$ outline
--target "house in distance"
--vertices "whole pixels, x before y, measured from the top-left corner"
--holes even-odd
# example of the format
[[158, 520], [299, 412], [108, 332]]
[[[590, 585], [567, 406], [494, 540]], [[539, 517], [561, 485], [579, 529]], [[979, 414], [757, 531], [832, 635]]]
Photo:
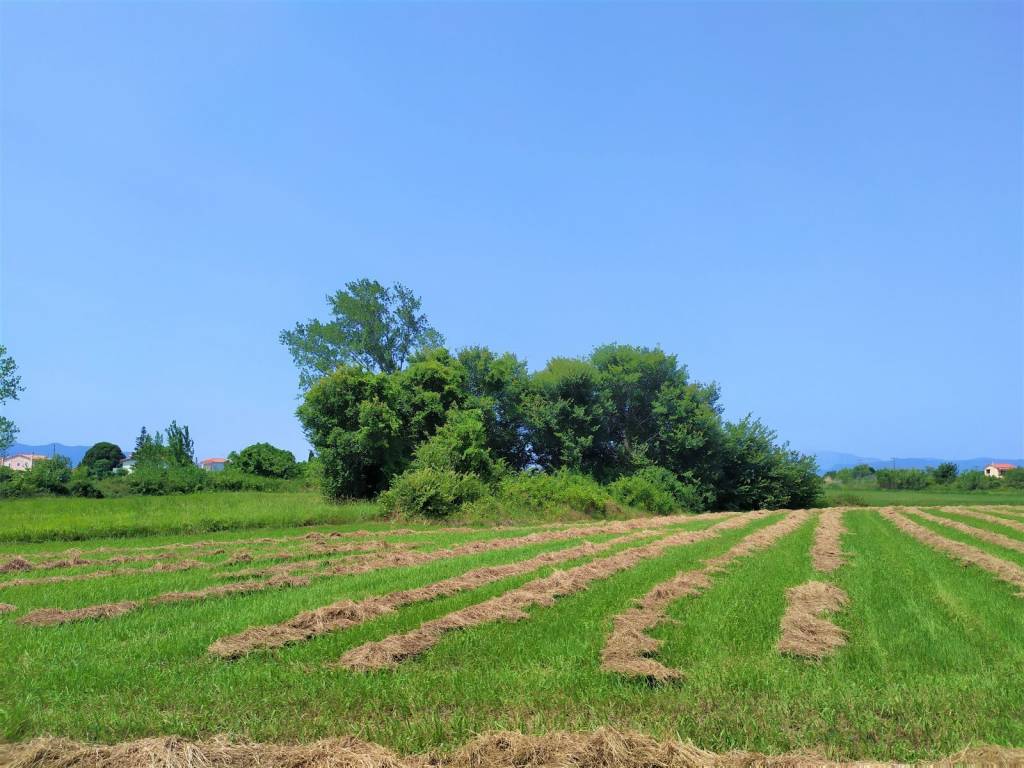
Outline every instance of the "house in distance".
[[984, 469], [984, 474], [989, 477], [993, 477], [997, 478], [1002, 477], [1003, 473], [1018, 468], [1013, 463], [990, 463]]

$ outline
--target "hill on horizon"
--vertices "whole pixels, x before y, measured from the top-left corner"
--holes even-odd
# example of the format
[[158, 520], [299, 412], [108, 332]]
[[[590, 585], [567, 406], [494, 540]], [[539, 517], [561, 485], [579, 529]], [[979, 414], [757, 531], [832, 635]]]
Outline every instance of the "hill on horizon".
[[60, 455], [67, 457], [71, 462], [73, 468], [79, 464], [90, 446], [78, 445], [66, 445], [58, 442], [35, 445], [15, 442], [5, 451], [8, 456], [20, 453], [33, 453], [47, 456]]
[[853, 454], [833, 451], [819, 451], [815, 453], [819, 467], [819, 473], [823, 474], [827, 472], [863, 464], [867, 464], [876, 469], [890, 469], [894, 467], [898, 469], [923, 469], [936, 466], [945, 462], [951, 462], [957, 465], [960, 472], [983, 469], [986, 465], [996, 462], [1005, 462], [1024, 466], [1024, 458], [987, 457], [978, 457], [962, 459], [954, 459], [930, 457], [892, 458], [887, 459], [872, 457], [864, 457]]

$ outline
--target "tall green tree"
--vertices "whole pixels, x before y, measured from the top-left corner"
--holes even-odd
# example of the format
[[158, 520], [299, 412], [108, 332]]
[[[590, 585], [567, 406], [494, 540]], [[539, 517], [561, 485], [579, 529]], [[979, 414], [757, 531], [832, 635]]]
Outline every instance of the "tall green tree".
[[[24, 391], [20, 377], [17, 373], [17, 366], [13, 358], [8, 354], [5, 346], [0, 345], [0, 406], [10, 400], [18, 400], [20, 392]], [[18, 433], [18, 429], [12, 420], [0, 414], [0, 455], [4, 454], [14, 441]]]
[[341, 365], [359, 366], [371, 372], [393, 373], [401, 369], [420, 350], [444, 346], [444, 337], [431, 326], [426, 315], [421, 310], [421, 299], [399, 282], [387, 287], [367, 278], [347, 283], [344, 289], [326, 297], [333, 318], [325, 322], [313, 318], [281, 332], [280, 340], [288, 349], [299, 371], [300, 386], [307, 391], [316, 380], [335, 371]]
[[120, 447], [110, 442], [98, 442], [89, 448], [83, 457], [80, 466], [90, 475], [94, 477], [102, 477], [110, 474], [125, 457]]
[[189, 427], [177, 425], [176, 421], [173, 420], [166, 430], [167, 442], [167, 452], [168, 460], [173, 464], [179, 466], [189, 466], [195, 464], [194, 448], [193, 441], [190, 436]]

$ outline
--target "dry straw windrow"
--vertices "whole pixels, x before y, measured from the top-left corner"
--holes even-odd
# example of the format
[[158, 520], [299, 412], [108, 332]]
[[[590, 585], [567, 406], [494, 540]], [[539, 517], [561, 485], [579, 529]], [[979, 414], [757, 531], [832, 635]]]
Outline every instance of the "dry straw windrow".
[[845, 561], [841, 547], [841, 537], [846, 531], [842, 519], [844, 508], [827, 508], [821, 512], [811, 551], [812, 564], [815, 570], [826, 573], [838, 569]]
[[963, 507], [943, 507], [941, 511], [951, 514], [975, 519], [995, 524], [1021, 532], [1024, 532], [1024, 523], [1017, 520], [1006, 517], [1002, 517], [978, 511], [974, 509]]
[[366, 598], [358, 601], [344, 600], [313, 610], [301, 613], [289, 620], [278, 624], [251, 628], [240, 633], [219, 639], [210, 646], [210, 653], [227, 658], [236, 658], [258, 649], [276, 648], [292, 643], [308, 640], [321, 635], [350, 628], [410, 604], [431, 600], [478, 588], [487, 584], [579, 558], [595, 555], [627, 542], [651, 536], [652, 531], [641, 531], [600, 543], [586, 543], [566, 549], [541, 554], [526, 560], [503, 565], [480, 567], [459, 575], [424, 586]]
[[613, 628], [606, 641], [602, 654], [602, 669], [633, 677], [643, 677], [655, 680], [666, 680], [678, 677], [680, 671], [669, 668], [649, 656], [660, 648], [661, 642], [646, 633], [666, 620], [668, 607], [681, 598], [698, 594], [711, 586], [711, 577], [725, 569], [732, 561], [772, 546], [781, 538], [802, 526], [813, 515], [807, 509], [787, 513], [782, 519], [745, 537], [724, 553], [707, 560], [702, 568], [681, 573], [670, 579], [657, 585], [633, 606], [614, 618]]
[[921, 518], [968, 535], [974, 538], [1008, 549], [1024, 553], [1024, 541], [1008, 537], [1004, 535], [935, 515], [916, 508], [909, 508], [908, 512]]
[[261, 581], [246, 581], [223, 585], [218, 585], [190, 591], [169, 592], [139, 601], [125, 601], [109, 604], [101, 604], [75, 609], [44, 608], [31, 611], [20, 618], [17, 623], [35, 626], [51, 626], [85, 620], [114, 618], [134, 611], [144, 606], [193, 601], [223, 597], [236, 594], [243, 594], [275, 588], [293, 587], [309, 585], [309, 577], [280, 577]]
[[17, 610], [17, 608], [15, 605], [8, 603], [0, 603], [0, 614], [13, 612]]
[[941, 536], [911, 520], [893, 508], [881, 508], [878, 513], [902, 531], [925, 545], [949, 555], [967, 565], [973, 565], [990, 573], [1002, 580], [1021, 589], [1016, 595], [1024, 598], [1024, 569], [1014, 563], [994, 556], [978, 548]]
[[821, 659], [833, 653], [846, 643], [846, 632], [822, 616], [840, 610], [849, 602], [846, 593], [835, 585], [818, 581], [810, 581], [786, 591], [787, 605], [781, 621], [781, 633], [778, 647], [781, 653], [807, 658]]
[[768, 513], [759, 512], [731, 517], [704, 530], [677, 532], [651, 543], [621, 552], [531, 581], [520, 587], [475, 605], [464, 608], [423, 624], [413, 631], [389, 636], [380, 641], [366, 643], [345, 653], [335, 665], [354, 670], [364, 670], [394, 667], [406, 659], [419, 655], [435, 645], [448, 632], [499, 620], [513, 622], [528, 618], [527, 608], [538, 605], [552, 606], [558, 598], [585, 590], [591, 583], [628, 569], [642, 561], [660, 556], [670, 548], [692, 544], [717, 537], [725, 530], [741, 527]]
[[[705, 768], [783, 768], [826, 768], [899, 765], [894, 763], [834, 761], [821, 752], [810, 750], [773, 755], [743, 751], [714, 753], [680, 740], [659, 740], [637, 733], [605, 728], [585, 733], [554, 732], [538, 735], [504, 732], [482, 734], [453, 752], [402, 756], [380, 745], [347, 736], [303, 744], [250, 743], [219, 736], [199, 742], [177, 737], [152, 737], [112, 745], [88, 744], [57, 738], [39, 738], [21, 743], [0, 745], [0, 764], [13, 768], [241, 768]], [[987, 746], [970, 748], [949, 757], [926, 763], [939, 768], [967, 765], [1007, 766], [1024, 764], [1024, 749]]]

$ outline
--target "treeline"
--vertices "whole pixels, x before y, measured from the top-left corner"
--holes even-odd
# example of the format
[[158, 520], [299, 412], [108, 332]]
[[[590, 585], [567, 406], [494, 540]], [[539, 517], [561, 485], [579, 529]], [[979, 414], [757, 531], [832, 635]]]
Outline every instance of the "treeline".
[[988, 477], [980, 470], [968, 470], [961, 473], [956, 463], [944, 462], [935, 467], [920, 469], [876, 469], [866, 464], [828, 472], [825, 476], [827, 480], [852, 487], [875, 487], [888, 490], [907, 490], [946, 489], [962, 491], [987, 490], [1002, 488], [1024, 488], [1024, 469], [1006, 470], [1000, 478]]
[[190, 429], [173, 422], [165, 430], [150, 433], [143, 426], [131, 456], [131, 469], [121, 467], [127, 456], [117, 444], [101, 441], [90, 447], [77, 467], [72, 469], [69, 458], [60, 455], [36, 461], [29, 470], [15, 471], [7, 467], [0, 467], [0, 499], [40, 495], [59, 495], [95, 498], [135, 495], [162, 495], [192, 493], [203, 491], [267, 491], [296, 490], [316, 486], [319, 474], [314, 462], [297, 462], [292, 453], [265, 443], [258, 443], [229, 454], [224, 471], [205, 471], [196, 465]]
[[717, 385], [693, 381], [675, 356], [656, 349], [610, 343], [584, 358], [556, 358], [531, 375], [522, 359], [476, 346], [454, 354], [442, 348], [423, 348], [410, 355], [407, 366], [379, 367], [340, 362], [329, 375], [315, 376], [297, 413], [321, 461], [323, 493], [330, 499], [379, 497], [392, 512], [440, 516], [468, 508], [519, 504], [558, 503], [568, 498], [589, 509], [608, 499], [653, 511], [803, 507], [815, 504], [822, 490], [814, 460], [779, 445], [775, 433], [751, 416], [737, 422], [724, 421]]

